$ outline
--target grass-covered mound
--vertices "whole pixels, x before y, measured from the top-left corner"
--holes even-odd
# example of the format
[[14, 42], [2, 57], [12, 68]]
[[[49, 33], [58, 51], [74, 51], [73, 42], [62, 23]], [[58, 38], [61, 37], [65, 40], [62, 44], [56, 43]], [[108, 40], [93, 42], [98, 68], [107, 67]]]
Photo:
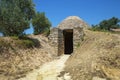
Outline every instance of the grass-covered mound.
[[102, 32], [86, 31], [85, 33], [86, 35], [84, 40], [78, 48], [72, 55], [68, 60], [66, 63], [66, 67], [65, 68], [66, 72], [69, 72], [73, 80], [105, 80], [120, 80], [120, 35], [118, 34], [114, 34], [107, 32]]

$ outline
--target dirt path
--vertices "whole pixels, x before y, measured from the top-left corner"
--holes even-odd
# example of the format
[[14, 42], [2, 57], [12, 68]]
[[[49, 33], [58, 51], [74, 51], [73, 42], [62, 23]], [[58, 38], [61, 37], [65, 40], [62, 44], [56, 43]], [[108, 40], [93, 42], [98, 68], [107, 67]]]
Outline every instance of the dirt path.
[[69, 57], [69, 55], [64, 55], [60, 57], [60, 59], [55, 60], [51, 62], [47, 63], [40, 67], [40, 69], [34, 70], [34, 71], [30, 73], [24, 78], [18, 79], [21, 80], [70, 80], [70, 77], [67, 72], [64, 77], [58, 77], [59, 74], [60, 76], [60, 72], [62, 72], [65, 65], [64, 65], [66, 61]]

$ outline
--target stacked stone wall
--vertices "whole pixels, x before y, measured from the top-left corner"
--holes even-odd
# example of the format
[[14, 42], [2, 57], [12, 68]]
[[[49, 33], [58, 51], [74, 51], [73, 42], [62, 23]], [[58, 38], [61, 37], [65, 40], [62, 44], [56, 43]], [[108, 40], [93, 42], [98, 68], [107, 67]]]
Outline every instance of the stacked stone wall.
[[54, 47], [55, 51], [57, 56], [64, 54], [64, 38], [63, 31], [69, 29], [67, 30], [72, 29], [73, 31], [73, 54], [74, 52], [78, 46], [80, 46], [81, 43], [84, 37], [84, 30], [83, 30], [85, 26], [86, 26], [88, 25], [83, 22], [85, 21], [81, 21], [83, 20], [76, 16], [71, 16], [69, 17], [64, 20], [62, 20], [64, 21], [60, 23], [57, 28], [55, 28], [51, 29], [50, 35], [49, 38], [50, 45]]
[[49, 44], [53, 47], [54, 47], [54, 48], [56, 55], [55, 56], [59, 55], [57, 54], [58, 52], [58, 43], [59, 45], [58, 40], [58, 28], [54, 28], [50, 30], [49, 40]]
[[58, 56], [62, 55], [63, 53], [64, 55], [64, 41], [63, 30], [59, 29], [58, 32]]
[[79, 47], [82, 41], [83, 41], [84, 35], [83, 29], [79, 27], [75, 28], [73, 30], [73, 43], [74, 49], [73, 47], [74, 51], [75, 51], [77, 47]]

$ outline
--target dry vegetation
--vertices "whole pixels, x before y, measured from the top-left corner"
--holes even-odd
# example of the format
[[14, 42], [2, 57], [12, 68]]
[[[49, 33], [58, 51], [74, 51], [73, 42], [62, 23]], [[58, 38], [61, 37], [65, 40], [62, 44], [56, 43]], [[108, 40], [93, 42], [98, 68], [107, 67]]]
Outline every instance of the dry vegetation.
[[[65, 72], [69, 72], [73, 80], [100, 80], [98, 79], [105, 80], [120, 80], [120, 38], [119, 34], [115, 34], [107, 32], [95, 32], [87, 30], [85, 32], [85, 36], [84, 41], [80, 44], [75, 52], [70, 57], [66, 63]], [[45, 37], [39, 35], [35, 36], [36, 35], [32, 35], [28, 36], [31, 38], [27, 39], [23, 39], [21, 40], [15, 37], [9, 38], [11, 37], [4, 37], [0, 38], [0, 80], [15, 80], [21, 77], [23, 77], [27, 75], [25, 74], [36, 68], [38, 68], [44, 63], [52, 60], [54, 55], [55, 55], [54, 49], [48, 44], [48, 39]]]
[[[23, 77], [27, 75], [25, 74], [31, 71], [36, 68], [39, 68], [43, 63], [51, 61], [53, 59], [52, 54], [54, 54], [54, 50], [49, 46], [47, 38], [46, 38], [42, 36], [39, 35], [35, 36], [31, 36], [29, 37], [33, 37], [28, 39], [23, 39], [21, 40], [16, 37], [1, 37], [0, 40], [0, 80], [15, 80], [21, 77]], [[52, 53], [49, 53], [50, 52]]]
[[120, 80], [120, 35], [118, 34], [112, 34], [108, 32], [95, 32], [86, 30], [85, 33], [86, 34], [85, 38], [83, 42], [77, 50], [71, 56], [66, 63], [66, 67], [65, 68], [66, 72], [69, 72], [73, 79], [74, 80], [97, 80], [101, 79], [108, 80]]

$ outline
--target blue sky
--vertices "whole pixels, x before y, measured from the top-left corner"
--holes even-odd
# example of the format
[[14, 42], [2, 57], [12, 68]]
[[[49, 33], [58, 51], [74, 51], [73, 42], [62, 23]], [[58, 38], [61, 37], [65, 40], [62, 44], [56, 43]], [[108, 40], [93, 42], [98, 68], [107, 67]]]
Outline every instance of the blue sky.
[[[90, 25], [94, 24], [98, 24], [101, 21], [105, 19], [108, 19], [114, 16], [118, 18], [120, 18], [120, 0], [33, 0], [33, 1], [36, 6], [37, 7], [35, 7], [37, 11], [41, 12], [45, 12], [46, 14], [46, 15], [51, 22], [53, 27], [55, 27], [64, 19], [69, 16], [79, 16], [81, 18]], [[31, 29], [27, 31], [27, 33], [31, 33], [33, 29]]]

